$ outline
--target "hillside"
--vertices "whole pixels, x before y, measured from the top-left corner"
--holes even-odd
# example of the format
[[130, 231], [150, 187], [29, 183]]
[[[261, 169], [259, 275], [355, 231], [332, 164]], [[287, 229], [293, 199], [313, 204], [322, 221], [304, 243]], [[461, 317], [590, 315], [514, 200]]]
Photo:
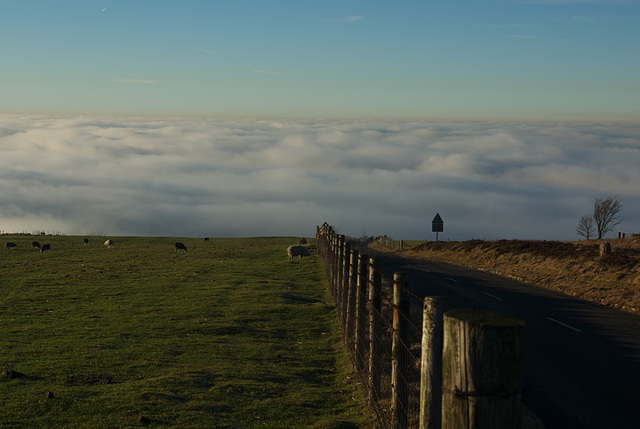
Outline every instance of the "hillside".
[[461, 242], [429, 242], [420, 244], [403, 252], [406, 256], [450, 263], [493, 273], [590, 301], [640, 315], [640, 239], [609, 240], [612, 250], [611, 254], [603, 257], [599, 255], [599, 240], [571, 242], [521, 240], [501, 240], [495, 241], [473, 240]]
[[[353, 376], [322, 267], [314, 256], [289, 262], [285, 249], [298, 238], [276, 237], [224, 239], [141, 237], [113, 237], [113, 246], [104, 247], [105, 237], [5, 235], [1, 241], [17, 244], [0, 252], [0, 351], [0, 384], [0, 428], [109, 428], [124, 427], [185, 428], [320, 427], [371, 427], [371, 412]], [[46, 253], [32, 247], [34, 237], [52, 246]], [[176, 240], [185, 245], [178, 253], [173, 246]]]

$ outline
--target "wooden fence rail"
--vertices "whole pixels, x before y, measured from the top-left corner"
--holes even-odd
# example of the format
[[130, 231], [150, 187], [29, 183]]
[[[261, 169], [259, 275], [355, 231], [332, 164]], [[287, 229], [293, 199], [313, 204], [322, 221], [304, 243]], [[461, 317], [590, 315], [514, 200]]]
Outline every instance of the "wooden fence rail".
[[318, 255], [324, 262], [329, 289], [334, 299], [344, 338], [357, 373], [366, 389], [380, 427], [397, 429], [414, 428], [522, 428], [523, 339], [524, 325], [522, 321], [487, 311], [464, 309], [450, 310], [447, 297], [419, 297], [410, 291], [408, 275], [397, 271], [392, 278], [384, 274], [375, 258], [370, 257], [344, 236], [337, 233], [326, 223], [316, 229]]

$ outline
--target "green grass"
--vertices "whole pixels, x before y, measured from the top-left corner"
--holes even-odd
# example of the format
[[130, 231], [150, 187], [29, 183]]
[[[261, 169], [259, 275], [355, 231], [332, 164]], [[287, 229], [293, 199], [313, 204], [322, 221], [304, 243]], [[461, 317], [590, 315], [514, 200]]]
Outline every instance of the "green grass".
[[[288, 238], [214, 239], [207, 242], [197, 239], [178, 239], [186, 244], [190, 252], [174, 253], [173, 238], [117, 237], [112, 248], [103, 247], [104, 237], [90, 237], [86, 247], [80, 237], [54, 236], [41, 237], [3, 236], [1, 246], [7, 241], [17, 242], [18, 249], [0, 250], [0, 371], [15, 370], [24, 376], [15, 378], [0, 377], [0, 427], [70, 427], [77, 428], [164, 427], [194, 428], [213, 427], [308, 427], [327, 428], [372, 426], [371, 414], [353, 378], [340, 337], [335, 313], [317, 256], [289, 262], [284, 249], [297, 240]], [[29, 246], [33, 239], [52, 244], [51, 252], [42, 254]]]

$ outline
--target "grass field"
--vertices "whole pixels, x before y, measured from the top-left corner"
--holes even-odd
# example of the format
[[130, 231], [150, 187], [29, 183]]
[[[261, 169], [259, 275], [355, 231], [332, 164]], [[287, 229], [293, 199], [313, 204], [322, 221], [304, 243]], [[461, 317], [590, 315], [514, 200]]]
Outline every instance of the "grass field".
[[[172, 238], [116, 237], [112, 248], [103, 247], [104, 237], [90, 237], [86, 246], [81, 237], [59, 236], [1, 236], [2, 246], [9, 240], [18, 244], [18, 248], [0, 251], [0, 401], [0, 427], [94, 428], [147, 427], [203, 428], [208, 427], [336, 428], [372, 427], [371, 415], [354, 380], [339, 335], [337, 320], [316, 255], [289, 263], [284, 249], [297, 241], [293, 238], [179, 239], [190, 251], [174, 253]], [[46, 254], [30, 247], [32, 239], [51, 244], [52, 250]]]

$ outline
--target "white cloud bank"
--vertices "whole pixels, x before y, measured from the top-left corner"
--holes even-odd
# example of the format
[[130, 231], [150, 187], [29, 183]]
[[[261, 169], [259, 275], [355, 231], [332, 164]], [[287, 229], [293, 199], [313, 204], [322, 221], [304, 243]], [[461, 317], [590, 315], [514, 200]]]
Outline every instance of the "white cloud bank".
[[81, 234], [230, 237], [278, 235], [311, 236], [320, 223], [327, 221], [343, 233], [354, 236], [385, 234], [395, 238], [433, 239], [430, 222], [438, 211], [445, 222], [443, 239], [498, 238], [577, 239], [575, 228], [579, 217], [590, 212], [595, 197], [614, 194], [624, 199], [622, 231], [640, 233], [640, 125], [554, 125], [479, 123], [334, 121], [272, 121], [184, 119], [59, 119], [34, 117], [0, 116], [0, 229], [6, 232], [42, 230]]

